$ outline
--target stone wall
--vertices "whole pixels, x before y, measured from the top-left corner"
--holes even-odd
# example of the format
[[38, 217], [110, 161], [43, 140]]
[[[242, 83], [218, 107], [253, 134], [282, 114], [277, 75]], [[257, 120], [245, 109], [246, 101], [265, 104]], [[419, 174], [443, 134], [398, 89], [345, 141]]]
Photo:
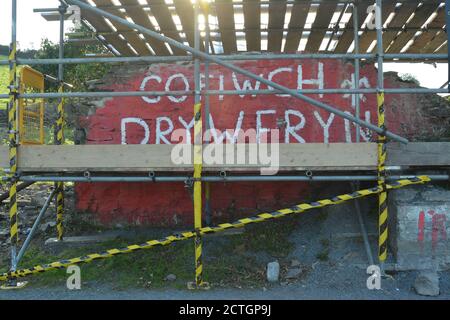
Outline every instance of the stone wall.
[[[377, 137], [366, 130], [356, 131], [356, 127], [348, 121], [337, 117], [297, 99], [280, 95], [211, 96], [211, 123], [215, 129], [253, 129], [260, 134], [275, 129], [280, 129], [279, 143], [312, 143], [355, 142], [357, 133], [363, 142], [376, 141]], [[188, 129], [192, 137], [193, 97], [164, 96], [160, 97], [128, 97], [87, 100], [72, 113], [78, 118], [75, 143], [100, 144], [146, 144], [171, 143], [171, 133], [177, 129]], [[192, 222], [192, 202], [186, 188], [180, 183], [149, 184], [135, 183], [108, 183], [86, 184], [78, 183], [76, 189], [78, 210], [93, 212], [101, 223], [161, 224], [165, 225], [188, 224]], [[302, 183], [243, 183], [223, 184], [212, 184], [212, 208], [214, 221], [232, 219], [240, 216], [291, 205], [303, 200], [311, 193], [310, 185]], [[450, 108], [447, 101], [435, 95], [387, 95], [386, 102], [387, 124], [389, 129], [414, 141], [438, 141], [448, 139]], [[336, 60], [268, 60], [239, 62], [235, 64], [291, 88], [351, 88], [354, 82], [353, 67], [349, 62]], [[129, 91], [150, 90], [160, 91], [193, 90], [193, 65], [189, 63], [170, 64], [142, 64], [117, 66], [102, 80], [92, 84], [91, 90]], [[210, 89], [267, 89], [267, 87], [216, 65], [210, 65]], [[329, 95], [314, 94], [310, 96], [354, 115], [355, 98], [350, 95], [337, 94]], [[360, 94], [361, 117], [375, 124], [377, 120], [375, 95]], [[376, 83], [376, 69], [372, 64], [362, 65], [360, 88], [374, 87]], [[386, 87], [415, 87], [414, 83], [401, 82], [395, 73], [386, 73]], [[212, 138], [214, 143], [233, 143], [233, 139], [218, 133]]]
[[448, 237], [450, 229], [449, 219], [450, 215], [450, 190], [442, 187], [429, 185], [421, 186], [411, 187], [390, 192], [389, 203], [390, 227], [390, 243], [397, 262], [397, 268], [401, 270], [410, 270], [447, 269], [450, 265], [450, 240]]

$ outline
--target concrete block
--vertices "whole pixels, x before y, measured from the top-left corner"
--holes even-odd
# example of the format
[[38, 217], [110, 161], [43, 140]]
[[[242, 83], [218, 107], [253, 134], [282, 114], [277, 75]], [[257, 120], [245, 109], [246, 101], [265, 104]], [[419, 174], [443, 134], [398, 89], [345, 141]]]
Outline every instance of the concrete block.
[[440, 292], [439, 281], [439, 276], [437, 272], [431, 271], [425, 271], [420, 273], [415, 280], [414, 287], [415, 291], [420, 295], [429, 296], [438, 296]]
[[279, 279], [280, 267], [279, 263], [276, 261], [274, 262], [272, 262], [268, 263], [267, 268], [267, 280], [270, 282], [278, 282]]
[[408, 188], [404, 188], [391, 191], [389, 194], [390, 199], [391, 199], [396, 202], [403, 202], [407, 203], [413, 201], [418, 197], [420, 196], [420, 189], [415, 187], [412, 187]]
[[[448, 238], [450, 229], [450, 196], [446, 201], [445, 198], [450, 192], [436, 187], [428, 187], [421, 190], [417, 188], [413, 189], [405, 188], [401, 193], [397, 193], [389, 200], [390, 226], [389, 236], [391, 248], [396, 258], [396, 263], [398, 268], [404, 270], [417, 270], [436, 269], [441, 270], [450, 268], [450, 239]], [[412, 199], [409, 203], [405, 201], [398, 201], [399, 198], [403, 200], [406, 199]], [[408, 191], [412, 191], [409, 197]]]
[[424, 201], [435, 202], [445, 202], [450, 203], [450, 190], [448, 190], [441, 188], [433, 188], [422, 193], [422, 197]]

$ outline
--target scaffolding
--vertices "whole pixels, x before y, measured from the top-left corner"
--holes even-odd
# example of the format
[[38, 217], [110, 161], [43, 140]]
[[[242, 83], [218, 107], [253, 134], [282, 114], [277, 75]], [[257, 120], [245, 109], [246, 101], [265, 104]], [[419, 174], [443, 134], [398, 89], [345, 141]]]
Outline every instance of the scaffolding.
[[[447, 42], [445, 27], [439, 24], [423, 26], [432, 14], [446, 20], [450, 11], [449, 1], [429, 1], [424, 5], [416, 1], [361, 1], [353, 0], [291, 1], [253, 0], [235, 1], [177, 0], [171, 5], [161, 2], [149, 2], [149, 6], [133, 1], [121, 1], [122, 5], [108, 5], [109, 1], [95, 1], [97, 7], [80, 0], [61, 0], [60, 8], [42, 8], [34, 11], [57, 13], [60, 23], [60, 42], [59, 59], [18, 59], [16, 33], [17, 19], [16, 0], [12, 0], [12, 35], [9, 59], [1, 64], [9, 64], [10, 72], [9, 94], [0, 97], [9, 99], [8, 125], [9, 129], [9, 172], [3, 179], [9, 182], [11, 261], [10, 271], [0, 276], [0, 280], [8, 280], [10, 287], [18, 287], [17, 278], [36, 273], [113, 256], [188, 239], [195, 239], [195, 281], [189, 284], [190, 288], [209, 288], [203, 278], [202, 235], [273, 219], [371, 195], [379, 195], [379, 222], [378, 261], [382, 266], [387, 257], [388, 229], [387, 190], [434, 181], [449, 181], [449, 174], [418, 176], [414, 173], [407, 175], [388, 175], [386, 167], [387, 139], [407, 144], [408, 140], [386, 129], [384, 103], [386, 94], [449, 93], [448, 82], [444, 88], [384, 88], [383, 65], [385, 61], [448, 61], [448, 55], [445, 51]], [[24, 174], [18, 167], [19, 127], [17, 121], [17, 108], [19, 99], [59, 99], [55, 136], [55, 145], [64, 145], [64, 99], [79, 97], [91, 98], [137, 96], [159, 96], [194, 95], [194, 154], [193, 175], [158, 176], [153, 170], [146, 176], [133, 176], [110, 172], [106, 175], [92, 176], [88, 170], [81, 175], [67, 175], [57, 168], [50, 174]], [[202, 113], [206, 120], [206, 131], [210, 128], [209, 120], [210, 108], [209, 95], [271, 95], [280, 93], [288, 95], [354, 123], [358, 128], [363, 127], [378, 134], [376, 175], [314, 175], [309, 171], [304, 175], [283, 175], [269, 176], [240, 175], [228, 176], [224, 170], [217, 176], [203, 175], [202, 142]], [[93, 254], [25, 269], [17, 268], [42, 218], [55, 195], [57, 208], [57, 239], [63, 240], [64, 181], [79, 182], [170, 182], [189, 183], [193, 187], [194, 225], [193, 230], [121, 249], [112, 249], [99, 254]], [[354, 193], [266, 213], [213, 227], [209, 226], [211, 216], [209, 190], [211, 182], [225, 182], [248, 181], [345, 181], [350, 182], [377, 181], [377, 186], [370, 189], [358, 190], [360, 185], [355, 184]], [[64, 92], [63, 65], [68, 64], [97, 63], [176, 62], [193, 61], [195, 89], [191, 91], [81, 92]], [[334, 88], [293, 90], [235, 65], [232, 61], [253, 60], [274, 60], [278, 59], [345, 59], [353, 61], [355, 72], [355, 86], [350, 89]], [[285, 49], [296, 51], [302, 33], [309, 32], [312, 40], [305, 48], [313, 53], [289, 53], [231, 54], [236, 48], [236, 29], [226, 21], [235, 6], [249, 17], [255, 7], [258, 14], [262, 7], [277, 10], [278, 5], [292, 5], [292, 16], [299, 20], [306, 19], [305, 7], [315, 4], [319, 21], [308, 28], [293, 21], [286, 30], [279, 22], [269, 21], [268, 36], [268, 51], [279, 51], [281, 40], [276, 36], [287, 34]], [[64, 58], [64, 22], [69, 5], [80, 7], [82, 16], [94, 29], [93, 36], [105, 44], [117, 57]], [[55, 188], [50, 194], [18, 254], [17, 186], [19, 181], [30, 182], [43, 181], [55, 183]], [[41, 65], [58, 64], [59, 91], [54, 93], [32, 92], [19, 92], [16, 75], [18, 65]], [[269, 90], [210, 90], [208, 79], [203, 89], [200, 84], [200, 66], [203, 62], [206, 80], [210, 64], [215, 64], [267, 85]], [[314, 93], [327, 94], [345, 93], [353, 95], [376, 94], [378, 122], [377, 126], [360, 118], [360, 99], [356, 98], [355, 115], [348, 114], [330, 105], [307, 96]], [[169, 6], [187, 9], [179, 18], [184, 25], [185, 41], [173, 30], [174, 25], [161, 25], [160, 33], [138, 18], [146, 7], [161, 9], [158, 14], [161, 19]], [[360, 60], [375, 61], [378, 71], [376, 88], [359, 89]], [[257, 21], [246, 20], [244, 28], [248, 51], [261, 51], [260, 36], [263, 30], [257, 25]], [[390, 10], [383, 10], [383, 5], [396, 9], [396, 2], [406, 6], [403, 19], [391, 28], [385, 26]], [[430, 52], [417, 53], [401, 52], [403, 46], [413, 40], [424, 42], [428, 38]], [[344, 42], [341, 46], [338, 41], [334, 53], [318, 53], [324, 35], [328, 36], [327, 51], [335, 37]], [[219, 30], [210, 30], [209, 14], [213, 6], [218, 14]], [[373, 263], [363, 219], [356, 205], [369, 260]], [[374, 30], [361, 21], [368, 9], [373, 9]], [[220, 33], [225, 54], [217, 54], [213, 43]], [[338, 23], [330, 29], [330, 20], [335, 12], [329, 8], [340, 8]], [[339, 23], [346, 12], [351, 12], [351, 19], [343, 26]], [[106, 19], [117, 29], [113, 32], [104, 30], [104, 24]], [[415, 20], [408, 20], [407, 11], [419, 10]], [[205, 17], [205, 29], [201, 32], [199, 25], [199, 15]], [[134, 12], [132, 22], [123, 14], [125, 10]], [[369, 46], [376, 42], [375, 52], [367, 53]], [[202, 206], [202, 186], [206, 195], [204, 210]], [[202, 215], [205, 210], [206, 227], [202, 223]], [[348, 50], [353, 40], [353, 54]], [[144, 38], [149, 46], [141, 46]], [[392, 45], [385, 51], [385, 42]], [[174, 55], [167, 55], [168, 47]], [[428, 33], [422, 37], [417, 32]], [[388, 41], [382, 37], [388, 33]]]

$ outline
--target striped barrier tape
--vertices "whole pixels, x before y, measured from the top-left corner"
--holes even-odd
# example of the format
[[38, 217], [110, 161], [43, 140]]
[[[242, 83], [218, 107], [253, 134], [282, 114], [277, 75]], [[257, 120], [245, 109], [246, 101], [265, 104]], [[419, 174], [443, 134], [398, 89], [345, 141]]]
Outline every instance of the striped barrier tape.
[[194, 117], [195, 121], [194, 128], [194, 172], [193, 176], [194, 180], [193, 191], [194, 213], [194, 227], [196, 231], [196, 235], [194, 240], [195, 250], [195, 284], [189, 285], [190, 288], [199, 288], [203, 286], [203, 277], [202, 242], [202, 238], [198, 230], [200, 230], [202, 226], [202, 184], [201, 180], [203, 159], [202, 155], [203, 151], [202, 138], [202, 116], [201, 103], [196, 103], [194, 106]]
[[[64, 201], [64, 182], [56, 182], [56, 188], [58, 191], [56, 199], [56, 217], [57, 239], [62, 241], [64, 232], [63, 225]], [[63, 133], [64, 125], [64, 100], [65, 99], [61, 98], [58, 105], [57, 109], [58, 113], [58, 118], [56, 122], [56, 145], [62, 145], [64, 142], [64, 131]], [[64, 85], [62, 82], [59, 87], [59, 93], [63, 93], [64, 89]]]
[[[199, 235], [222, 232], [228, 229], [245, 227], [245, 225], [262, 222], [283, 217], [292, 214], [302, 213], [312, 209], [316, 209], [339, 204], [344, 202], [377, 194], [384, 190], [378, 186], [369, 189], [365, 189], [327, 199], [309, 203], [304, 203], [288, 208], [275, 211], [268, 213], [262, 213], [252, 217], [244, 218], [238, 220], [232, 223], [224, 223], [214, 227], [204, 227], [194, 231], [190, 231], [168, 236], [159, 240], [151, 240], [141, 244], [135, 244], [119, 249], [110, 249], [100, 253], [96, 253], [70, 259], [62, 260], [47, 264], [34, 266], [35, 267], [4, 273], [0, 275], [0, 281], [5, 281], [9, 279], [27, 276], [57, 269], [65, 268], [71, 265], [86, 263], [96, 260], [112, 257], [117, 255], [129, 253], [158, 246], [165, 246], [175, 242], [194, 238]], [[387, 190], [397, 189], [408, 186], [426, 183], [432, 181], [428, 176], [419, 176], [414, 178], [395, 181], [385, 186]]]
[[[382, 135], [379, 135], [378, 140], [378, 186], [384, 191], [379, 194], [379, 224], [378, 255], [380, 264], [385, 261], [387, 257], [388, 224], [388, 216], [387, 193], [385, 190], [386, 182], [386, 166], [385, 168], [387, 154], [386, 137]], [[377, 93], [378, 119], [378, 126], [384, 130], [386, 129], [385, 120], [384, 93]]]
[[[17, 127], [16, 123], [17, 99], [17, 78], [16, 47], [16, 43], [12, 43], [10, 47], [9, 60], [9, 84], [10, 88], [9, 107], [8, 116], [9, 138], [9, 152], [10, 176], [13, 177], [17, 171]], [[18, 242], [18, 219], [17, 196], [17, 179], [12, 179], [9, 192], [9, 207], [10, 229], [10, 239], [13, 246]]]

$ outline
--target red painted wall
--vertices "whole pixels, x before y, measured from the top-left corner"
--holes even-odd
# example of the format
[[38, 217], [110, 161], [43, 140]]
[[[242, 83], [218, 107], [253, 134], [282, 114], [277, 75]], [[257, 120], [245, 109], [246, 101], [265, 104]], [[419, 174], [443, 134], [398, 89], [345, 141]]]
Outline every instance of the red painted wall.
[[[295, 98], [270, 95], [249, 96], [211, 96], [211, 112], [215, 129], [235, 129], [240, 113], [242, 118], [242, 129], [257, 129], [257, 111], [272, 110], [273, 114], [261, 115], [261, 127], [277, 129], [277, 121], [288, 120], [296, 135], [286, 135], [286, 129], [281, 127], [280, 142], [298, 143], [325, 142], [354, 142], [356, 135], [355, 126], [339, 117], [330, 118], [330, 114]], [[100, 183], [94, 184], [78, 183], [76, 189], [78, 210], [94, 212], [99, 220], [104, 223], [124, 222], [129, 223], [170, 225], [192, 223], [192, 202], [183, 184], [169, 183], [148, 184], [138, 183]], [[125, 97], [109, 99], [94, 114], [82, 119], [81, 123], [87, 130], [87, 144], [111, 144], [164, 143], [170, 140], [170, 134], [159, 138], [156, 132], [184, 128], [182, 122], [189, 123], [193, 118], [193, 97]], [[308, 186], [301, 183], [241, 183], [227, 184], [217, 183], [212, 185], [212, 201], [214, 217], [226, 220], [242, 214], [252, 214], [260, 210], [276, 208], [302, 201], [308, 193]], [[235, 64], [291, 88], [332, 88], [351, 87], [353, 67], [350, 63], [333, 60], [280, 60], [276, 61], [248, 61]], [[156, 64], [150, 66], [144, 71], [136, 69], [119, 69], [107, 82], [105, 89], [118, 91], [153, 90], [193, 90], [193, 64]], [[210, 68], [210, 89], [258, 89], [258, 83], [213, 64]], [[414, 96], [391, 102], [399, 97], [389, 98], [387, 105], [392, 102], [398, 107], [394, 110], [388, 108], [388, 119], [396, 119], [388, 124], [394, 132], [402, 121], [416, 121], [417, 115], [409, 115], [403, 111], [414, 102]], [[352, 96], [339, 94], [321, 96], [316, 94], [311, 97], [353, 114]], [[361, 95], [361, 116], [376, 124], [376, 95]], [[376, 69], [370, 64], [361, 69], [361, 88], [376, 86]], [[147, 125], [149, 133], [147, 142], [144, 127], [135, 123], [122, 124], [123, 118], [138, 118]], [[374, 138], [363, 131], [361, 142]], [[327, 137], [323, 127], [330, 120], [329, 133]], [[259, 89], [267, 89], [267, 86], [260, 84]]]

